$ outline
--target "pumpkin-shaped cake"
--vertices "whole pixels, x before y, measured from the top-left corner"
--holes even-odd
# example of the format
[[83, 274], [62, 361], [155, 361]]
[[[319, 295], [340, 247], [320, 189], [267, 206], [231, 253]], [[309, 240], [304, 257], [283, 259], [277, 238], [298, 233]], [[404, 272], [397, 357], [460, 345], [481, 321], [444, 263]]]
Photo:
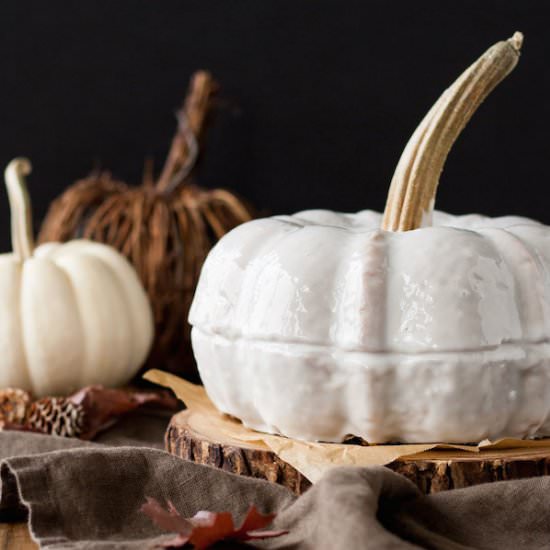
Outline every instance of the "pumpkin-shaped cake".
[[527, 437], [550, 432], [550, 227], [519, 217], [488, 218], [480, 215], [454, 216], [432, 210], [440, 172], [451, 145], [482, 100], [512, 69], [518, 60], [522, 37], [518, 32], [510, 40], [494, 45], [441, 96], [410, 140], [397, 167], [384, 214], [366, 210], [353, 215], [317, 210], [253, 221], [234, 229], [212, 250], [204, 266], [190, 315], [193, 345], [202, 381], [217, 407], [255, 429], [307, 440], [342, 441], [349, 433], [371, 442], [474, 442], [506, 436]]

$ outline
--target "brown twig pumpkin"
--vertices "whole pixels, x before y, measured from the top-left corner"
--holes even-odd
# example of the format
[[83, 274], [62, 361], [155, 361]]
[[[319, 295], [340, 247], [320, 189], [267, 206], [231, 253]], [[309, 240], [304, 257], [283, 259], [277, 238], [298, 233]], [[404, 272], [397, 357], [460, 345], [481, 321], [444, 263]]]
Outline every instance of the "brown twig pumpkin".
[[147, 170], [141, 186], [131, 186], [116, 180], [107, 172], [95, 173], [69, 187], [51, 206], [43, 223], [39, 237], [39, 241], [65, 241], [78, 236], [106, 243], [120, 250], [135, 266], [152, 302], [155, 317], [156, 339], [149, 362], [192, 377], [195, 373], [189, 343], [188, 310], [203, 261], [216, 240], [237, 225], [251, 219], [251, 209], [231, 192], [222, 189], [206, 190], [194, 185], [193, 170], [217, 85], [208, 72], [200, 71], [193, 75], [182, 110], [178, 114], [178, 129], [174, 137], [166, 162], [158, 179], [154, 183], [151, 170]]

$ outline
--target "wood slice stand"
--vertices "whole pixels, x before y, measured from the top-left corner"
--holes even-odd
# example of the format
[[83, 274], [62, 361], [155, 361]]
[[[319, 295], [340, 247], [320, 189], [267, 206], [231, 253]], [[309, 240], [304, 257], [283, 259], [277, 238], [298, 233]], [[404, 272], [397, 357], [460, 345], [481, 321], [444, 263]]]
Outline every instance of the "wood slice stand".
[[[550, 451], [546, 449], [520, 448], [514, 454], [503, 457], [500, 451], [485, 452], [482, 456], [465, 451], [453, 450], [436, 450], [423, 453], [421, 459], [399, 459], [386, 466], [403, 475], [415, 483], [421, 491], [427, 494], [449, 489], [466, 487], [487, 482], [530, 477], [550, 474]], [[275, 453], [263, 446], [224, 437], [214, 438], [211, 434], [207, 435], [194, 424], [192, 411], [185, 410], [175, 415], [172, 419], [166, 433], [166, 448], [172, 454], [194, 462], [219, 468], [232, 473], [264, 479], [281, 484], [297, 494], [301, 494], [310, 486], [310, 482], [292, 466], [279, 458]]]

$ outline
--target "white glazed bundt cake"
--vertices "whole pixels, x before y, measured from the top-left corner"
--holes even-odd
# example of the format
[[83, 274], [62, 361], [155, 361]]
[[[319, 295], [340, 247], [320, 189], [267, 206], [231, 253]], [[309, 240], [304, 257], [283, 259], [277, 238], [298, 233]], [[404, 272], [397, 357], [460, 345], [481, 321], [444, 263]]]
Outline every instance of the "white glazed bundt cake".
[[517, 62], [522, 35], [517, 35], [492, 47], [448, 89], [424, 119], [407, 146], [395, 173], [384, 215], [368, 210], [349, 215], [319, 209], [253, 221], [234, 229], [217, 244], [205, 262], [190, 314], [193, 346], [202, 380], [211, 399], [221, 411], [237, 417], [254, 429], [302, 439], [341, 442], [349, 433], [371, 442], [476, 442], [485, 438], [526, 437], [550, 432], [550, 227], [519, 217], [489, 218], [477, 215], [457, 216], [432, 211], [439, 175], [450, 147], [479, 104]]

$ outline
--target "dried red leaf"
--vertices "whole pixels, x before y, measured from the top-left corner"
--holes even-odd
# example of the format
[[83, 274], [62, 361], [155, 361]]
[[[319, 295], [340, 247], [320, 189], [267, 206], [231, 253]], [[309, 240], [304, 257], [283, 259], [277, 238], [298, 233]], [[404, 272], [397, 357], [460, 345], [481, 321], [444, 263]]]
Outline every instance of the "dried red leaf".
[[147, 497], [147, 502], [141, 506], [141, 511], [147, 515], [160, 527], [168, 531], [181, 533], [186, 535], [191, 533], [194, 526], [190, 521], [182, 517], [177, 511], [171, 501], [168, 501], [168, 510], [165, 510], [159, 502], [152, 498]]
[[232, 516], [229, 512], [218, 513], [206, 511], [200, 511], [191, 518], [183, 518], [169, 501], [167, 511], [154, 499], [148, 497], [146, 502], [140, 510], [150, 517], [154, 523], [163, 529], [178, 533], [176, 537], [163, 542], [161, 546], [167, 548], [177, 548], [182, 547], [186, 544], [191, 544], [198, 550], [206, 549], [218, 542], [231, 540], [241, 542], [245, 541], [277, 537], [287, 533], [283, 530], [261, 530], [273, 522], [275, 514], [262, 515], [253, 504], [249, 509], [240, 527], [235, 528]]

